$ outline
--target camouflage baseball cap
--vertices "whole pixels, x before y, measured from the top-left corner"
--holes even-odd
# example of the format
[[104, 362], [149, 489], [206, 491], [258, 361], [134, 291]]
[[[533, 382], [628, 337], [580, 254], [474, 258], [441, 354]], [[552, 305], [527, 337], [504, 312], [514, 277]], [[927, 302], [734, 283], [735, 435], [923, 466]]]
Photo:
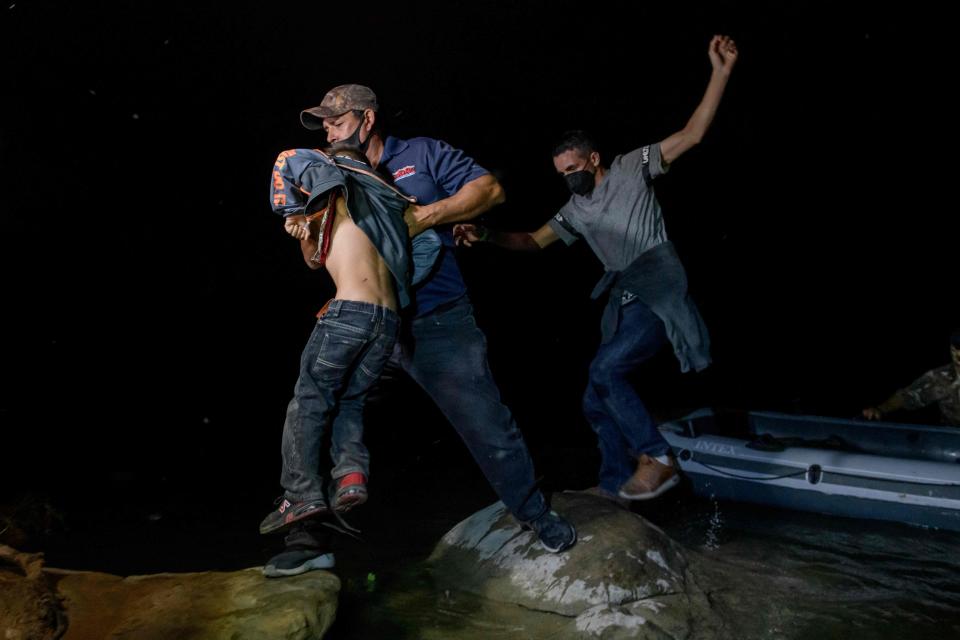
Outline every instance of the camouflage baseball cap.
[[376, 95], [369, 87], [356, 84], [339, 85], [327, 92], [320, 105], [301, 111], [301, 122], [306, 128], [314, 130], [322, 128], [322, 122], [324, 118], [337, 116], [352, 110], [361, 110], [370, 109], [377, 111], [378, 107]]

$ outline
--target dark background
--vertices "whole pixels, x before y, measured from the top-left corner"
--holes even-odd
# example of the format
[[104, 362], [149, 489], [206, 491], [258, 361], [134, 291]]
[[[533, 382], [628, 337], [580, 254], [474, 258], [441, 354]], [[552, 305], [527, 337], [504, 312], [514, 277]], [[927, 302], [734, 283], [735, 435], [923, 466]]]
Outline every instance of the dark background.
[[[568, 196], [550, 164], [550, 142], [564, 129], [581, 126], [596, 133], [606, 160], [679, 130], [696, 107], [710, 74], [706, 46], [715, 32], [734, 36], [742, 53], [712, 129], [657, 185], [667, 223], [714, 341], [715, 366], [706, 373], [681, 375], [668, 349], [637, 376], [644, 398], [662, 416], [705, 405], [851, 416], [948, 358], [947, 335], [959, 324], [953, 154], [956, 60], [944, 17], [915, 3], [890, 8], [869, 2], [673, 3], [583, 2], [231, 3], [216, 7], [161, 2], [69, 3], [10, 0], [0, 10], [3, 68], [2, 130], [3, 388], [1, 409], [3, 462], [25, 486], [53, 470], [90, 469], [255, 473], [276, 482], [282, 418], [314, 313], [332, 292], [326, 274], [309, 272], [268, 204], [269, 171], [280, 149], [321, 145], [319, 136], [300, 127], [298, 115], [334, 85], [353, 81], [373, 86], [397, 136], [432, 135], [465, 150], [502, 179], [509, 200], [483, 217], [497, 228], [533, 230], [549, 218]], [[595, 446], [578, 408], [587, 364], [598, 340], [599, 307], [587, 297], [602, 268], [584, 245], [534, 255], [511, 254], [487, 247], [461, 253], [461, 264], [489, 344], [495, 376], [538, 460], [553, 446]], [[454, 436], [429, 403], [400, 382], [376, 398], [368, 440], [380, 470]]]

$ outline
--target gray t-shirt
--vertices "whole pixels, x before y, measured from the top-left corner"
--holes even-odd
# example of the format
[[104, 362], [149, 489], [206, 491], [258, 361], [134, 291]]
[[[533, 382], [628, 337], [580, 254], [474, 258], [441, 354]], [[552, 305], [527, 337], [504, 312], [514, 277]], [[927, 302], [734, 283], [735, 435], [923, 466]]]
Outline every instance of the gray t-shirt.
[[584, 238], [608, 271], [621, 271], [631, 264], [641, 253], [666, 241], [667, 237], [660, 206], [654, 194], [652, 180], [667, 171], [670, 166], [663, 163], [659, 144], [651, 144], [616, 157], [599, 186], [585, 196], [573, 195], [548, 224], [567, 245], [572, 244], [580, 235]]

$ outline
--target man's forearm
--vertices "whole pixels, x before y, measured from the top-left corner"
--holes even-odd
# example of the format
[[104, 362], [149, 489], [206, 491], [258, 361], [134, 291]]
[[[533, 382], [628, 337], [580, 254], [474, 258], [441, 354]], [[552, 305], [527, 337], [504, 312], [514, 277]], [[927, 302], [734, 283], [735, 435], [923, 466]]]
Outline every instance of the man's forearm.
[[492, 175], [486, 174], [466, 184], [454, 195], [431, 204], [418, 207], [416, 215], [417, 221], [427, 228], [442, 224], [466, 221], [472, 219], [496, 205], [505, 201], [505, 194], [498, 181]]
[[702, 100], [682, 130], [670, 136], [661, 143], [661, 152], [664, 162], [669, 164], [691, 148], [700, 143], [712, 123], [722, 97], [729, 78], [729, 72], [718, 69], [714, 69]]
[[700, 104], [694, 112], [685, 127], [691, 140], [695, 143], [699, 143], [712, 123], [729, 79], [729, 73], [715, 69], [712, 73], [706, 90]]
[[486, 235], [482, 241], [510, 250], [521, 251], [537, 251], [542, 248], [534, 239], [530, 233], [522, 232], [508, 232], [488, 230]]
[[876, 407], [884, 414], [887, 414], [904, 408], [905, 404], [905, 400], [902, 391], [897, 391], [886, 400]]

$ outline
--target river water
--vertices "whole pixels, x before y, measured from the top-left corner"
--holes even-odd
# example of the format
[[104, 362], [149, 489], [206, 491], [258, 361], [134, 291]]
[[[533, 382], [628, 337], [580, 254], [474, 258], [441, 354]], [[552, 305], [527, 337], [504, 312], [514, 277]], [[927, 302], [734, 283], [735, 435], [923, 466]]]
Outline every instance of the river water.
[[[646, 516], [687, 548], [689, 555], [704, 557], [697, 579], [726, 617], [734, 638], [765, 639], [877, 638], [960, 638], [960, 534], [922, 529], [895, 523], [862, 521], [741, 504], [719, 503], [686, 494], [650, 509]], [[372, 582], [358, 565], [347, 575], [345, 603], [331, 638], [456, 638], [464, 640], [516, 639], [551, 636], [552, 622], [545, 616], [459, 594], [437, 593], [418, 564], [402, 562]]]
[[[682, 487], [636, 510], [701, 559], [696, 579], [723, 614], [734, 637], [762, 639], [851, 638], [900, 640], [904, 638], [960, 638], [960, 534], [888, 522], [859, 520], [700, 499]], [[459, 443], [448, 439], [388, 465], [375, 466], [369, 503], [350, 515], [351, 524], [362, 530], [362, 541], [336, 535], [333, 542], [343, 586], [338, 618], [327, 637], [331, 639], [405, 639], [484, 640], [547, 637], [567, 620], [461, 594], [435, 591], [422, 564], [437, 540], [460, 520], [493, 502], [495, 498]], [[48, 534], [40, 542], [49, 566], [127, 575], [177, 571], [233, 570], [261, 564], [278, 549], [278, 539], [259, 536], [256, 525], [269, 508], [277, 490], [274, 474], [192, 469], [177, 472], [97, 473], [89, 471], [64, 472], [45, 497], [53, 505]], [[537, 462], [546, 492], [589, 486], [596, 460], [594, 452], [571, 448], [540, 455]]]

